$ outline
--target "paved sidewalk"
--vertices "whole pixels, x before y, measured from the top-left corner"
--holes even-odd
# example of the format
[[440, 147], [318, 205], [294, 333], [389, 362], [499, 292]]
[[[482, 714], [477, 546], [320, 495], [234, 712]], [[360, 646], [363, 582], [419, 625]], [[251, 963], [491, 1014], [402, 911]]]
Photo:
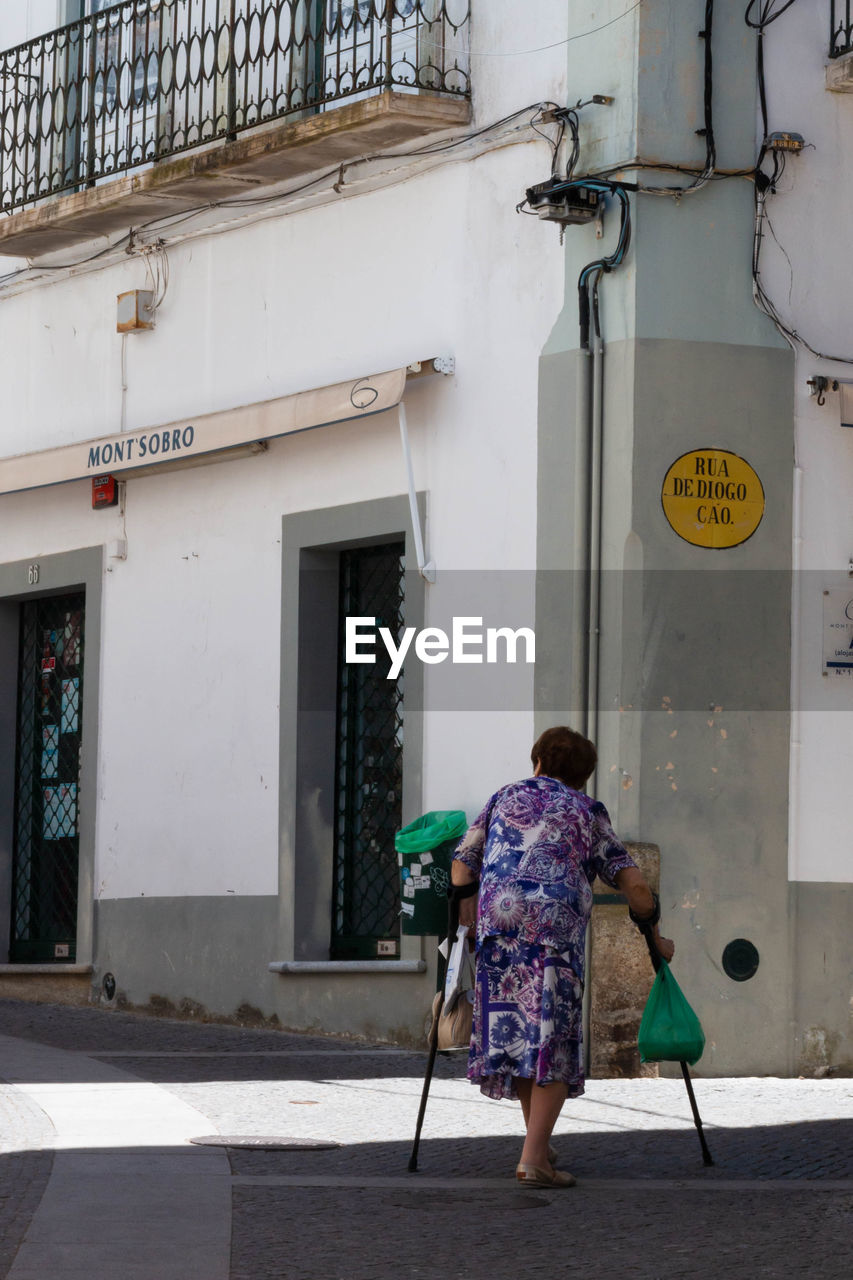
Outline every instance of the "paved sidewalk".
[[[56, 1273], [71, 1280], [117, 1275], [132, 1280], [187, 1280], [229, 1280], [230, 1171], [224, 1152], [188, 1145], [188, 1139], [206, 1124], [203, 1116], [173, 1095], [95, 1058], [0, 1034], [0, 1059], [6, 1079], [45, 1114], [53, 1130], [47, 1142], [55, 1153], [44, 1193], [8, 1272], [9, 1280], [42, 1280]], [[180, 1219], [173, 1210], [176, 1204], [181, 1206]]]
[[[520, 1191], [512, 1179], [521, 1129], [519, 1108], [486, 1100], [462, 1078], [462, 1060], [440, 1059], [430, 1098], [417, 1175], [406, 1172], [425, 1061], [423, 1054], [320, 1037], [163, 1021], [105, 1011], [2, 1002], [0, 1011], [0, 1150], [0, 1274], [14, 1280], [85, 1277], [114, 1280], [368, 1280], [389, 1276], [425, 1280], [567, 1275], [654, 1277], [847, 1278], [853, 1226], [853, 1080], [696, 1080], [696, 1094], [715, 1164], [705, 1170], [681, 1080], [591, 1081], [584, 1098], [566, 1105], [555, 1142], [580, 1184], [572, 1191]], [[190, 1137], [214, 1133], [328, 1140], [342, 1145], [329, 1150], [264, 1151], [193, 1146]]]

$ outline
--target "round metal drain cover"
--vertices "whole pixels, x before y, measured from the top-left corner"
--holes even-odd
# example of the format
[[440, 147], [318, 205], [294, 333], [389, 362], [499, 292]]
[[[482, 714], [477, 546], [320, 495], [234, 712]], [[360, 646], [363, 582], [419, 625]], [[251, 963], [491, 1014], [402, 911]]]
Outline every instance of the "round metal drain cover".
[[334, 1141], [283, 1137], [232, 1135], [210, 1135], [191, 1138], [191, 1143], [198, 1145], [255, 1149], [259, 1150], [282, 1151], [325, 1150], [341, 1148], [342, 1144]]

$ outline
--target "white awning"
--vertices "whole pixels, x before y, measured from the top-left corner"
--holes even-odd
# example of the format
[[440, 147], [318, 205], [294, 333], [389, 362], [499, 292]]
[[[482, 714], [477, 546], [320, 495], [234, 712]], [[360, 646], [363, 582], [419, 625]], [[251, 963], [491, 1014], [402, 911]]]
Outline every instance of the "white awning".
[[185, 419], [151, 428], [118, 433], [53, 449], [0, 459], [0, 494], [26, 490], [107, 473], [127, 473], [161, 464], [204, 462], [208, 455], [332, 423], [354, 421], [392, 408], [402, 401], [408, 370], [401, 368], [238, 408]]

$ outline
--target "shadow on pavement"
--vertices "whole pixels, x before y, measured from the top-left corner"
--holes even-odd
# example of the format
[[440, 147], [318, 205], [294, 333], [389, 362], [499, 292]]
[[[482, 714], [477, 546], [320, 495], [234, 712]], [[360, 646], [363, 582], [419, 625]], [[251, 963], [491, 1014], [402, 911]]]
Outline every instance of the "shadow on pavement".
[[[686, 1129], [661, 1129], [601, 1134], [590, 1133], [558, 1134], [554, 1140], [562, 1165], [581, 1179], [696, 1179], [702, 1182], [736, 1179], [853, 1179], [853, 1119], [737, 1129], [712, 1128], [706, 1131], [715, 1166], [704, 1168], [696, 1132]], [[231, 1149], [229, 1153], [234, 1173], [257, 1176], [406, 1176], [413, 1135], [406, 1135], [398, 1142], [356, 1143], [332, 1151], [270, 1152]], [[476, 1178], [511, 1177], [521, 1149], [521, 1121], [518, 1137], [505, 1135], [461, 1139], [429, 1138], [427, 1124], [418, 1159], [418, 1173], [410, 1175], [415, 1186], [419, 1175], [431, 1178]], [[270, 1132], [286, 1130], [286, 1118], [270, 1117]]]

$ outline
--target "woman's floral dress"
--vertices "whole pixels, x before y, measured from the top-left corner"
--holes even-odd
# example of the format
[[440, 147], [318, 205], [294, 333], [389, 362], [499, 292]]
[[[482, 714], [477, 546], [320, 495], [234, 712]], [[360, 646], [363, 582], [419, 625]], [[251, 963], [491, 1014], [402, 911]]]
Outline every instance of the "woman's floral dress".
[[493, 795], [453, 855], [480, 878], [477, 924], [477, 959], [473, 1030], [467, 1076], [492, 1098], [517, 1097], [516, 1077], [529, 1078], [538, 1083], [564, 1082], [571, 1098], [583, 1094], [582, 1009], [585, 931], [593, 903], [592, 884], [597, 875], [614, 889], [617, 872], [636, 865], [614, 833], [604, 805], [544, 774], [508, 785]]

